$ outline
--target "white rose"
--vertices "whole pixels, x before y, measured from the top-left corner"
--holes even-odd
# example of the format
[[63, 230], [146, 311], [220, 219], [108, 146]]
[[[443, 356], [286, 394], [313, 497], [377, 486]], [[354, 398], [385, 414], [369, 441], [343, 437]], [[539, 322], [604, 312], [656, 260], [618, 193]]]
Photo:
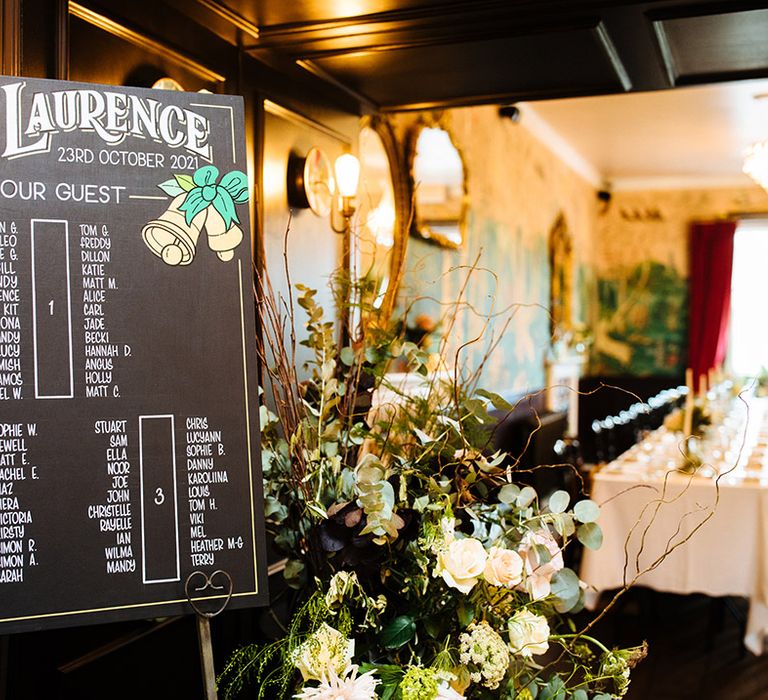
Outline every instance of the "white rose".
[[295, 666], [301, 673], [304, 680], [320, 680], [329, 676], [331, 671], [341, 677], [350, 665], [354, 652], [354, 640], [349, 640], [337, 630], [324, 623], [324, 624], [294, 651], [292, 659]]
[[513, 654], [528, 657], [545, 653], [548, 649], [548, 641], [550, 630], [546, 617], [536, 615], [524, 609], [518, 611], [508, 622], [510, 648]]
[[[548, 530], [541, 530], [527, 533], [523, 539], [519, 551], [524, 560], [526, 577], [525, 586], [532, 599], [537, 600], [544, 598], [551, 593], [551, 578], [558, 571], [564, 567], [562, 553], [557, 542]], [[549, 553], [551, 559], [547, 562], [541, 562], [534, 545], [544, 546]]]
[[518, 553], [512, 550], [498, 547], [491, 547], [485, 567], [484, 574], [486, 581], [495, 586], [511, 588], [521, 583], [524, 563], [523, 560]]
[[438, 564], [437, 571], [449, 586], [457, 589], [466, 594], [470, 592], [483, 572], [487, 558], [487, 554], [481, 542], [473, 538], [465, 538], [451, 541], [446, 548], [438, 554]]

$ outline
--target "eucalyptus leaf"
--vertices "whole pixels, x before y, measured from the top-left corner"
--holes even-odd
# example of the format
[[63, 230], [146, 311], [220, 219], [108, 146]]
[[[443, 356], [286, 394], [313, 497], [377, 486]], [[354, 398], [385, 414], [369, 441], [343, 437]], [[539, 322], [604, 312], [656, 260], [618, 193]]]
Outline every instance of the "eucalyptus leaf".
[[264, 500], [264, 511], [265, 517], [270, 518], [276, 522], [280, 522], [286, 518], [288, 514], [286, 506], [280, 503], [277, 499], [272, 496], [267, 496]]
[[551, 591], [555, 598], [554, 604], [557, 611], [561, 613], [565, 613], [569, 611], [578, 603], [581, 589], [578, 576], [570, 569], [564, 568], [555, 573], [552, 577], [551, 582]]
[[510, 504], [514, 503], [517, 499], [520, 493], [520, 488], [514, 484], [506, 484], [499, 490], [498, 499], [501, 503]]
[[499, 394], [481, 389], [476, 390], [477, 395], [489, 400], [494, 407], [496, 409], [510, 412], [514, 410], [514, 406], [507, 401], [502, 397]]
[[290, 528], [283, 526], [276, 535], [274, 541], [276, 546], [282, 550], [289, 551], [295, 547], [297, 542], [297, 536], [296, 531]]
[[570, 496], [565, 490], [557, 490], [550, 495], [548, 502], [549, 510], [553, 513], [561, 513], [566, 510], [570, 501]]
[[539, 695], [539, 700], [565, 700], [566, 687], [561, 678], [555, 675], [542, 689]]
[[600, 517], [600, 507], [593, 501], [589, 499], [585, 499], [576, 503], [573, 509], [574, 517], [579, 521], [583, 523], [593, 523]]
[[530, 486], [525, 486], [520, 492], [516, 500], [516, 505], [520, 508], [526, 508], [536, 499], [537, 495], [536, 491]]
[[540, 544], [534, 544], [531, 548], [535, 555], [539, 566], [546, 564], [550, 562], [552, 557], [550, 550], [544, 545]]
[[603, 534], [599, 525], [595, 523], [584, 523], [577, 528], [576, 533], [578, 540], [585, 546], [591, 549], [595, 550], [601, 547], [603, 540]]
[[588, 700], [588, 696], [587, 692], [583, 689], [576, 689], [571, 696], [571, 700]]
[[562, 537], [569, 537], [575, 533], [575, 527], [572, 516], [568, 513], [557, 513], [552, 515], [552, 522], [557, 533]]
[[416, 624], [413, 618], [408, 615], [402, 615], [393, 619], [379, 634], [379, 640], [383, 647], [389, 649], [396, 649], [401, 647], [411, 640], [414, 636], [416, 631]]
[[340, 358], [343, 364], [350, 366], [354, 365], [355, 359], [355, 353], [352, 347], [346, 346], [340, 350]]
[[582, 611], [585, 607], [586, 603], [586, 597], [583, 589], [580, 589], [579, 597], [576, 603], [569, 612], [571, 615], [575, 615]]
[[289, 560], [286, 565], [283, 574], [286, 582], [289, 587], [299, 590], [303, 587], [306, 581], [306, 575], [304, 563], [297, 560]]

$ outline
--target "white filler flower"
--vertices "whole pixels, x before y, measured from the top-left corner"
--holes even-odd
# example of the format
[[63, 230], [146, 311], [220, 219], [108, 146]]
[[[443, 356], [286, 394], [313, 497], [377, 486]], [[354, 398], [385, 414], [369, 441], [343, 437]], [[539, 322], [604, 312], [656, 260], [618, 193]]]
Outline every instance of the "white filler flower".
[[487, 622], [483, 621], [478, 624], [472, 623], [460, 637], [460, 663], [469, 667], [471, 681], [480, 683], [490, 689], [497, 688], [506, 675], [510, 662], [509, 650], [503, 640]]

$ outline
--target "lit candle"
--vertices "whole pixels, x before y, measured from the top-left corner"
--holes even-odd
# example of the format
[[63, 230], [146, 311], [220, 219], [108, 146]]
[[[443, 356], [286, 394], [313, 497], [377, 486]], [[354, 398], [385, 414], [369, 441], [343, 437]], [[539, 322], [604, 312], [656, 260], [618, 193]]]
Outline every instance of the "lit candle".
[[686, 385], [688, 389], [685, 402], [683, 428], [684, 435], [689, 436], [692, 432], [694, 400], [693, 372], [692, 368], [686, 368]]
[[702, 373], [699, 378], [699, 390], [702, 403], [706, 403], [708, 388], [707, 373]]

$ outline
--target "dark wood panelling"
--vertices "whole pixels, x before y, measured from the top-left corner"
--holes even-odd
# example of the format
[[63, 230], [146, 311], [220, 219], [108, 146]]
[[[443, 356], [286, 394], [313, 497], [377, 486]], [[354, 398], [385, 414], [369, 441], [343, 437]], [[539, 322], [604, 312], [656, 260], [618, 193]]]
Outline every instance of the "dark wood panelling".
[[[289, 2], [270, 0], [199, 0], [195, 8], [205, 8], [216, 21], [239, 27], [238, 41], [256, 59], [287, 70], [290, 63], [354, 99], [362, 109], [440, 107], [531, 98], [555, 97], [669, 88], [678, 84], [768, 75], [768, 59], [763, 38], [768, 30], [760, 14], [766, 3], [716, 0], [452, 0], [364, 0]], [[556, 70], [553, 66], [550, 38], [555, 32], [577, 32], [586, 26], [599, 27], [601, 56], [575, 42], [563, 41]], [[516, 51], [515, 42], [543, 60], [531, 61]], [[500, 60], [500, 47], [508, 41], [511, 48]], [[511, 64], [525, 67], [524, 81]], [[452, 49], [461, 54], [463, 61], [452, 55]]]
[[220, 84], [224, 81], [224, 77], [168, 49], [159, 43], [134, 32], [127, 34], [115, 29], [116, 25], [101, 26], [74, 14], [70, 20], [69, 38], [70, 42], [69, 76], [73, 80], [89, 82], [150, 87], [159, 77], [168, 76], [174, 78], [186, 89], [192, 91], [207, 89], [215, 92]]
[[[531, 98], [555, 93], [561, 95], [587, 89], [595, 93], [622, 90], [622, 79], [606, 50], [598, 31], [594, 28], [539, 35], [384, 51], [372, 51], [317, 58], [314, 63], [343, 83], [370, 98], [382, 108], [426, 107], [453, 103], [458, 98], [461, 103]], [[569, 56], [569, 70], [564, 73], [562, 64], [563, 56]]]
[[0, 0], [0, 69], [3, 74], [12, 75], [18, 75], [21, 71], [21, 5], [20, 0]]
[[204, 0], [207, 2], [228, 8], [255, 25], [263, 27], [325, 22], [330, 18], [335, 21], [348, 18], [418, 8], [441, 8], [453, 3], [447, 3], [443, 0], [377, 0], [373, 2], [369, 0], [344, 0], [340, 1], [318, 0], [287, 1], [275, 2], [268, 0]]
[[653, 23], [668, 76], [673, 83], [677, 85], [735, 79], [763, 77], [768, 74], [768, 9], [754, 9], [724, 13], [658, 19]]

